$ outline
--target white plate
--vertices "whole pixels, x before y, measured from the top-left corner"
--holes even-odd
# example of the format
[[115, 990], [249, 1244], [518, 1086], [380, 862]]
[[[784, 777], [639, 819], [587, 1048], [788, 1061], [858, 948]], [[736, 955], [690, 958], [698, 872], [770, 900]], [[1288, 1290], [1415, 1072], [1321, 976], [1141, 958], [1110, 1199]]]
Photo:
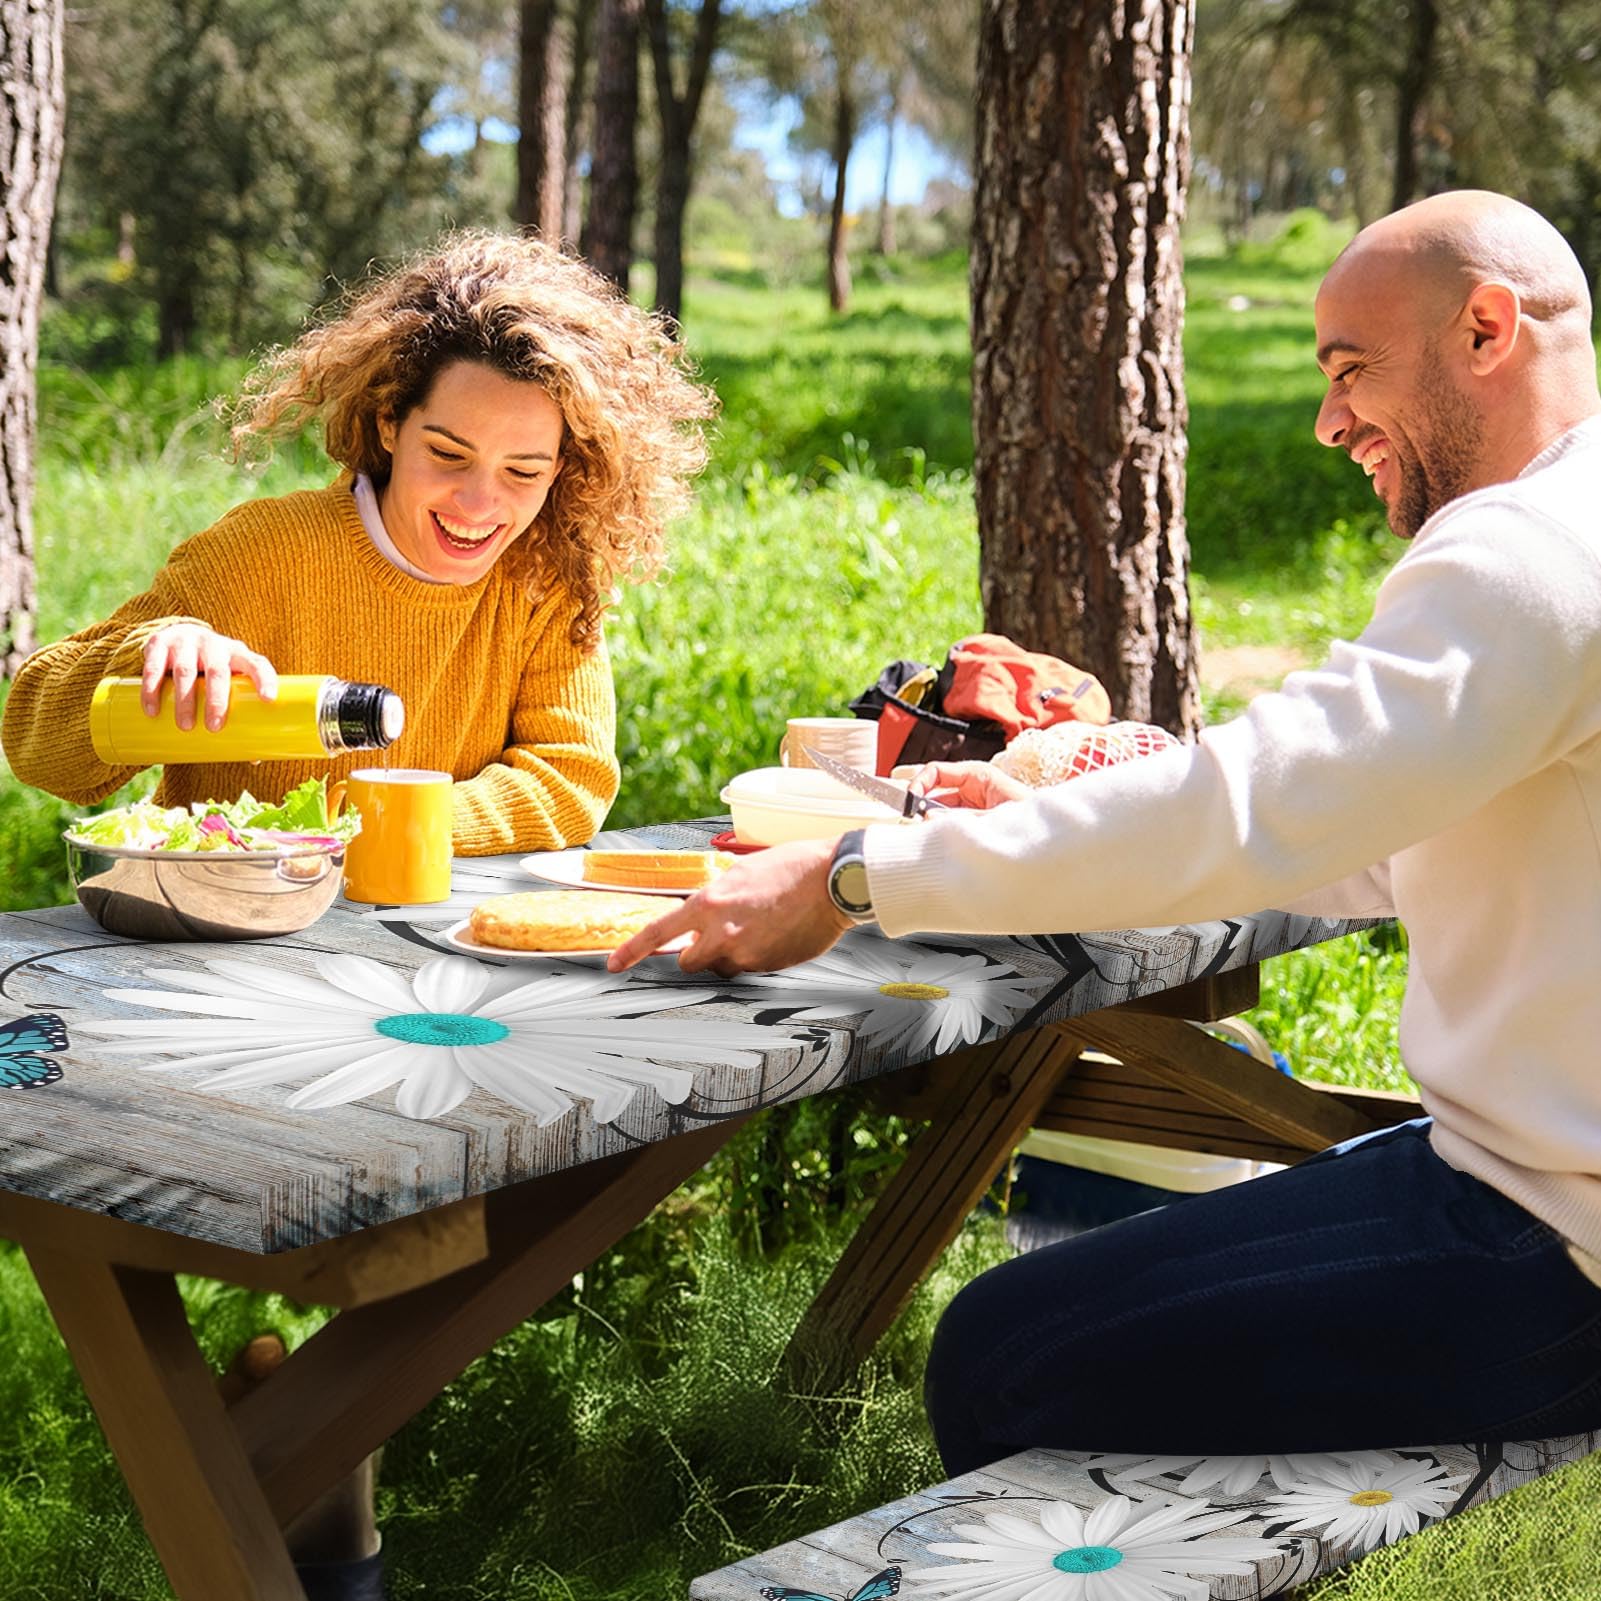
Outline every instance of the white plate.
[[[501, 958], [514, 961], [535, 960], [540, 961], [559, 960], [602, 965], [614, 947], [591, 950], [532, 950], [507, 948], [479, 943], [470, 936], [470, 919], [463, 919], [435, 936], [465, 955]], [[687, 947], [691, 938], [687, 932], [670, 941], [652, 954], [657, 956], [674, 954]]]
[[534, 877], [567, 887], [686, 898], [695, 891], [688, 887], [677, 888], [653, 887], [590, 879], [583, 876], [582, 858], [590, 853], [581, 847], [537, 853], [522, 858], [520, 866]]

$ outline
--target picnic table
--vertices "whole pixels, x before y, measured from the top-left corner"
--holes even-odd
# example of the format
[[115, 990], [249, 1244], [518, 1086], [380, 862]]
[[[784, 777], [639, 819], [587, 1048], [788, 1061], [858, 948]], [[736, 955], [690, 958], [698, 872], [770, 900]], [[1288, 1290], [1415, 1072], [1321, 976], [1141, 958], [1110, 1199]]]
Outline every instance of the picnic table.
[[[459, 956], [443, 932], [483, 895], [534, 886], [515, 857], [457, 860], [451, 902], [428, 908], [335, 907], [301, 935], [247, 943], [141, 943], [106, 934], [77, 905], [0, 916], [0, 1019], [35, 1019], [12, 1038], [0, 1100], [0, 1235], [21, 1243], [180, 1601], [301, 1601], [281, 1529], [430, 1401], [474, 1359], [592, 1264], [762, 1108], [877, 1078], [893, 1106], [929, 1122], [795, 1334], [795, 1360], [840, 1372], [868, 1351], [1032, 1125], [1285, 1161], [1408, 1114], [1383, 1096], [1313, 1090], [1191, 1026], [1251, 1006], [1261, 959], [1368, 926], [1271, 912], [1182, 927], [1016, 938], [927, 935], [899, 942], [857, 929], [819, 964], [731, 981], [684, 973], [664, 956], [620, 976], [578, 961]], [[194, 1340], [174, 1281], [180, 1271], [281, 1293], [340, 1312], [261, 1384], [227, 1405]], [[704, 819], [594, 841], [703, 848], [727, 819]]]

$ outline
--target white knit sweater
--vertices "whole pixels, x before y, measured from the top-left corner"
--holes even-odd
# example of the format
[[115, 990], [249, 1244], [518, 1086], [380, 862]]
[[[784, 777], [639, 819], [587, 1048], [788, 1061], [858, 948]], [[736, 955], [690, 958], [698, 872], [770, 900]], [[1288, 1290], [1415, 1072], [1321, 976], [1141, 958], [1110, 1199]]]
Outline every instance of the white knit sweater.
[[988, 812], [948, 812], [924, 827], [874, 826], [865, 836], [872, 902], [884, 931], [1063, 932], [1187, 922], [1273, 907], [1351, 916], [1397, 914], [1410, 933], [1410, 975], [1400, 1026], [1401, 1057], [1419, 1085], [1439, 1155], [1504, 1192], [1592, 1255], [1601, 1255], [1601, 415], [1564, 434], [1511, 481], [1463, 496], [1432, 516], [1380, 586], [1371, 622], [1355, 642], [1335, 644], [1324, 667], [1299, 673], [1191, 746], [1096, 773]]

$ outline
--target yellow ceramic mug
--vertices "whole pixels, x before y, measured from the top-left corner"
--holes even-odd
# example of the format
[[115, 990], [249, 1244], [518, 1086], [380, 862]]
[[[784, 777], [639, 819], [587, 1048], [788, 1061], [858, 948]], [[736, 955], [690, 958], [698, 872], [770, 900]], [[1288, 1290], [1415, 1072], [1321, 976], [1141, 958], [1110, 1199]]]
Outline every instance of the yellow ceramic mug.
[[347, 849], [345, 891], [347, 899], [374, 904], [405, 905], [443, 901], [450, 896], [452, 849], [452, 778], [448, 773], [425, 770], [367, 768], [351, 772], [346, 787], [346, 799], [361, 815], [362, 828]]

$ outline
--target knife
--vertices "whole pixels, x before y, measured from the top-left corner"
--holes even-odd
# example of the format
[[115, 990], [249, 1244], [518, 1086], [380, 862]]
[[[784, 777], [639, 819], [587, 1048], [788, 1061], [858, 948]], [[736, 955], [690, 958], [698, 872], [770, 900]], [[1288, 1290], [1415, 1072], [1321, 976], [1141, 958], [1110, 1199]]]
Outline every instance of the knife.
[[810, 747], [803, 747], [804, 754], [819, 769], [840, 782], [887, 805], [903, 817], [921, 817], [932, 810], [947, 809], [946, 804], [912, 792], [896, 783], [867, 774]]

